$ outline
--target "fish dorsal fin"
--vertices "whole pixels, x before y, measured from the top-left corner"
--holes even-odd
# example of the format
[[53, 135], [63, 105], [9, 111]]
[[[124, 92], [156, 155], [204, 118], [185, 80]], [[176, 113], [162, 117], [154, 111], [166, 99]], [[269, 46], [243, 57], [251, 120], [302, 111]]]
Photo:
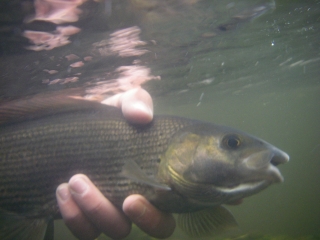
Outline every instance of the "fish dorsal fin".
[[142, 170], [135, 161], [131, 160], [128, 160], [124, 165], [121, 172], [121, 175], [125, 177], [135, 181], [141, 183], [154, 187], [165, 190], [171, 190], [171, 189], [168, 185], [160, 183], [146, 175], [146, 173], [142, 171]]
[[97, 102], [87, 100], [81, 97], [80, 91], [72, 90], [66, 90], [62, 91], [49, 93], [44, 93], [26, 97], [21, 99], [14, 100], [4, 103], [0, 104], [0, 125], [7, 123], [18, 122], [45, 116], [64, 112], [77, 111], [77, 110], [90, 109], [101, 106], [106, 106]]
[[[48, 220], [44, 219], [29, 219], [19, 215], [0, 210], [0, 239], [3, 240], [43, 240], [45, 236], [49, 239], [53, 239], [53, 235], [49, 236], [49, 234], [46, 234], [47, 228], [47, 224]], [[53, 232], [49, 233], [53, 234]]]
[[236, 221], [231, 213], [225, 208], [221, 206], [216, 206], [218, 207], [214, 207], [195, 212], [179, 214], [177, 220], [177, 225], [184, 231], [189, 235], [193, 237], [202, 237], [206, 236], [220, 233], [229, 230], [238, 226]]

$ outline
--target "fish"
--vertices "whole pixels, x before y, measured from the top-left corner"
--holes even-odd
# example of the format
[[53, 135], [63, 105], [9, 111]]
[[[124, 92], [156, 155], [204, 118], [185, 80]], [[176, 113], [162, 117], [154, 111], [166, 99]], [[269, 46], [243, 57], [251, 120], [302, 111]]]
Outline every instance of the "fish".
[[150, 124], [142, 125], [129, 123], [117, 108], [67, 95], [54, 93], [34, 95], [27, 98], [10, 101], [0, 104], [0, 239], [33, 239], [37, 240], [53, 239], [53, 222], [61, 217], [55, 195], [56, 188], [62, 183], [67, 181], [76, 173], [86, 174], [98, 188], [114, 205], [120, 209], [125, 198], [132, 194], [140, 194], [161, 211], [178, 214], [177, 223], [190, 236], [203, 236], [217, 233], [236, 227], [237, 223], [232, 214], [222, 205], [234, 203], [259, 192], [273, 184], [282, 182], [283, 178], [277, 166], [289, 161], [288, 154], [265, 141], [234, 128], [182, 117], [166, 115], [156, 115]]
[[217, 27], [221, 31], [228, 31], [236, 28], [242, 23], [252, 21], [257, 18], [261, 16], [267, 12], [276, 8], [276, 5], [274, 0], [270, 0], [272, 1], [268, 1], [258, 4], [257, 4], [248, 9], [241, 12], [233, 16], [231, 20], [230, 19], [227, 23], [221, 24]]

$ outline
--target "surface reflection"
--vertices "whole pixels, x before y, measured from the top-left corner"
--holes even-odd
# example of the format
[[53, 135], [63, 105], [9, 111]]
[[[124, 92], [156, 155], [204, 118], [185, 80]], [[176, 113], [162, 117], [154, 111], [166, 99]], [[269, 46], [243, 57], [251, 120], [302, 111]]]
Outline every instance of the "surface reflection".
[[31, 50], [37, 51], [46, 50], [51, 50], [57, 47], [60, 47], [66, 45], [70, 43], [69, 36], [73, 35], [79, 32], [80, 30], [81, 29], [73, 26], [61, 26], [56, 28], [56, 30], [51, 33], [46, 32], [36, 31], [25, 30], [23, 34], [24, 37], [28, 38], [30, 42], [35, 45], [27, 46], [26, 49]]
[[60, 24], [68, 22], [75, 22], [79, 20], [79, 15], [82, 11], [78, 7], [83, 4], [87, 0], [34, 0], [34, 6], [35, 12], [34, 16], [29, 16], [26, 20], [26, 22], [39, 21], [46, 21], [51, 22], [56, 24]]

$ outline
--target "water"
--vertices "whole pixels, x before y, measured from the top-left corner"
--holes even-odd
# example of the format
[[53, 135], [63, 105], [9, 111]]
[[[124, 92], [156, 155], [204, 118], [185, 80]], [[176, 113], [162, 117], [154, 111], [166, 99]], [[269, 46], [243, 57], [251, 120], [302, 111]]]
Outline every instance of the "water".
[[[1, 34], [0, 97], [6, 99], [34, 93], [83, 86], [91, 90], [87, 95], [101, 93], [107, 96], [119, 91], [123, 91], [144, 82], [144, 87], [153, 95], [156, 114], [173, 114], [231, 126], [246, 131], [267, 141], [287, 152], [291, 158], [289, 163], [279, 167], [286, 181], [245, 200], [242, 205], [229, 207], [240, 225], [240, 234], [283, 236], [317, 239], [320, 235], [320, 140], [319, 124], [320, 120], [320, 81], [319, 77], [320, 55], [319, 33], [320, 21], [320, 1], [276, 1], [276, 9], [271, 9], [255, 19], [249, 17], [234, 24], [232, 17], [255, 6], [263, 6], [260, 1], [195, 1], [189, 0], [172, 2], [135, 0], [131, 1], [108, 1], [96, 3], [91, 2], [82, 7], [84, 20], [70, 24], [81, 28], [81, 32], [70, 37], [71, 43], [63, 47], [35, 52], [23, 48], [28, 45], [27, 41], [20, 38], [22, 17], [18, 17], [13, 7], [9, 8], [15, 21], [2, 20]], [[110, 51], [111, 43], [102, 40], [110, 40], [119, 29], [131, 29], [128, 34], [135, 45], [130, 47], [129, 56]], [[139, 77], [138, 84], [136, 79], [125, 78], [125, 70], [115, 72], [120, 66], [140, 66], [138, 73], [130, 68], [129, 73]], [[55, 239], [73, 239], [69, 232], [62, 227], [57, 229]], [[219, 30], [217, 26], [231, 22], [231, 27], [226, 31]], [[71, 63], [83, 61], [84, 66], [77, 68], [70, 67]], [[130, 239], [142, 238], [144, 234], [134, 231]], [[64, 57], [70, 54], [75, 54], [80, 58], [69, 61]], [[184, 239], [184, 235], [178, 231], [171, 239]], [[111, 89], [109, 81], [117, 82], [116, 88]], [[44, 30], [56, 27], [51, 25], [41, 25]], [[92, 56], [92, 61], [84, 61], [85, 56]], [[2, 19], [7, 19], [8, 13], [2, 13]], [[119, 78], [126, 79], [123, 83], [119, 85]], [[48, 70], [54, 70], [57, 72], [49, 75]], [[29, 11], [23, 12], [28, 17]]]

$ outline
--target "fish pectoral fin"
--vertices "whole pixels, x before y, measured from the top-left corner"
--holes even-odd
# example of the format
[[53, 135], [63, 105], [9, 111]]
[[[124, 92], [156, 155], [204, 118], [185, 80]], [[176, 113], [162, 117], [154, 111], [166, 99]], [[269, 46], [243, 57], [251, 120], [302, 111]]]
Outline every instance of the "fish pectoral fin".
[[[52, 226], [48, 228], [48, 219], [31, 219], [12, 213], [0, 210], [0, 239], [3, 240], [53, 240], [53, 219], [51, 222]], [[48, 229], [48, 234], [46, 233]]]
[[195, 237], [201, 237], [214, 234], [218, 234], [225, 231], [236, 228], [238, 225], [232, 214], [225, 208], [221, 206], [216, 206], [218, 207], [214, 207], [195, 212], [179, 214], [177, 220], [177, 225], [184, 231], [189, 235]]
[[169, 185], [163, 184], [150, 177], [146, 175], [146, 173], [142, 171], [142, 170], [135, 161], [131, 160], [128, 161], [127, 160], [123, 167], [121, 173], [122, 176], [128, 178], [137, 182], [141, 183], [160, 189], [168, 191], [172, 189], [168, 186]]

